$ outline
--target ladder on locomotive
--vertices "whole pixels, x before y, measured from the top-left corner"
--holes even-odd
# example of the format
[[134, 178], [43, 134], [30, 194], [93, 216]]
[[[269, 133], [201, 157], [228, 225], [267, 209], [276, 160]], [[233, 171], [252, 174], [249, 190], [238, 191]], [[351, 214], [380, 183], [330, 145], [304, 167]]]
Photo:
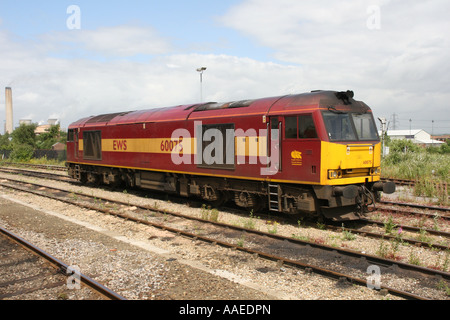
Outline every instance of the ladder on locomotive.
[[74, 175], [75, 179], [80, 180], [81, 180], [81, 170], [80, 165], [75, 165], [74, 170]]
[[272, 211], [280, 212], [281, 210], [281, 189], [280, 185], [276, 184], [271, 184], [269, 181], [268, 186], [268, 202], [269, 210]]

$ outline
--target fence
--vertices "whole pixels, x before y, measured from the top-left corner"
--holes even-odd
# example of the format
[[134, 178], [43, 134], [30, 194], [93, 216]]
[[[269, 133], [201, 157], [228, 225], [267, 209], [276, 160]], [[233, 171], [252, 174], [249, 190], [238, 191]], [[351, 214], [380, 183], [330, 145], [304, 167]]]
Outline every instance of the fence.
[[[53, 160], [64, 161], [67, 159], [67, 154], [66, 150], [35, 150], [34, 153], [33, 158], [37, 158], [37, 159], [45, 157], [49, 160]], [[9, 159], [12, 150], [0, 150], [0, 158], [3, 159]]]

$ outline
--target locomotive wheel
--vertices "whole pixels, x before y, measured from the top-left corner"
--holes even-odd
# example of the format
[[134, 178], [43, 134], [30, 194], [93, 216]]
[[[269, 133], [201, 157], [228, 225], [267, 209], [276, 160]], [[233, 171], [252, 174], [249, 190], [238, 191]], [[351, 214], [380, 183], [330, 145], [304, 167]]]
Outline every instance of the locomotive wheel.
[[213, 207], [217, 208], [225, 204], [229, 199], [228, 193], [224, 191], [215, 190], [217, 191], [215, 191], [217, 199], [216, 200], [208, 201], [209, 204]]
[[92, 184], [97, 186], [98, 185], [100, 184], [100, 178], [98, 174], [93, 173], [89, 172], [90, 173], [87, 173], [86, 181], [88, 184]]
[[79, 181], [83, 184], [86, 184], [88, 182], [87, 175], [85, 172], [81, 172], [83, 173], [80, 173], [80, 177]]
[[239, 206], [245, 208], [250, 211], [256, 212], [262, 210], [264, 207], [265, 201], [261, 199], [258, 195], [244, 191], [242, 192], [235, 192], [234, 199], [235, 203]]

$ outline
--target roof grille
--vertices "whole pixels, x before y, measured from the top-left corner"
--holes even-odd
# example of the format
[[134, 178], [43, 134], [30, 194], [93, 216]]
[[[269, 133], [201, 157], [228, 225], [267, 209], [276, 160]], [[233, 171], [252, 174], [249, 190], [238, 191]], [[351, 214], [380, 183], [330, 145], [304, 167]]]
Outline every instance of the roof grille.
[[131, 112], [130, 110], [130, 112], [126, 112], [118, 113], [107, 114], [96, 116], [88, 120], [86, 123], [99, 123], [108, 122], [115, 118], [115, 117], [122, 116], [123, 116]]

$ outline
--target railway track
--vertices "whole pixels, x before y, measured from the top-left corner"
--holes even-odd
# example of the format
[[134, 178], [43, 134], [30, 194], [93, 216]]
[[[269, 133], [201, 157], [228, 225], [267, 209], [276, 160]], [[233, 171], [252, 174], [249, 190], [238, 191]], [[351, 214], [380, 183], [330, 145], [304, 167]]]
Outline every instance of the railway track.
[[[13, 188], [25, 192], [29, 192], [93, 210], [99, 211], [125, 219], [165, 230], [194, 239], [229, 247], [271, 260], [279, 261], [280, 263], [325, 275], [356, 284], [367, 286], [367, 275], [365, 275], [368, 265], [378, 265], [383, 274], [390, 274], [394, 268], [400, 273], [416, 273], [421, 275], [419, 280], [413, 281], [433, 281], [436, 276], [446, 280], [450, 280], [450, 275], [445, 272], [414, 266], [338, 248], [325, 246], [319, 244], [262, 232], [256, 230], [229, 225], [199, 218], [187, 216], [177, 213], [145, 206], [138, 206], [134, 204], [119, 202], [109, 199], [96, 197], [92, 198], [85, 194], [53, 189], [39, 184], [34, 185], [23, 182], [28, 185], [20, 187], [2, 183], [3, 187]], [[387, 286], [380, 286], [380, 290], [386, 290], [392, 294], [411, 299], [427, 298], [416, 294]], [[333, 264], [337, 261], [343, 261], [337, 269], [328, 269], [324, 266]], [[186, 222], [187, 218], [195, 224], [188, 229], [192, 231], [186, 231]], [[347, 269], [345, 265], [359, 266]], [[320, 256], [320, 261], [314, 260]]]
[[[37, 299], [36, 296], [40, 299], [67, 299], [68, 293], [74, 289], [81, 289], [81, 284], [90, 291], [87, 299], [96, 300], [125, 300], [123, 297], [100, 284], [82, 273], [74, 272], [76, 269], [66, 264], [24, 239], [0, 226], [0, 250], [1, 254], [0, 263], [0, 273], [1, 277], [0, 286], [0, 300], [9, 299], [17, 300], [24, 299]], [[86, 298], [86, 292], [83, 297]]]
[[66, 171], [67, 169], [65, 166], [51, 165], [38, 164], [16, 163], [6, 162], [2, 162], [1, 165], [4, 166], [9, 166], [18, 167], [16, 166], [23, 167], [34, 168], [39, 169], [43, 169], [57, 171]]
[[[388, 206], [396, 206], [406, 208], [413, 208], [423, 210], [440, 212], [440, 218], [446, 220], [450, 220], [450, 208], [446, 207], [422, 205], [411, 203], [388, 201], [380, 201], [379, 203], [385, 206], [377, 206], [377, 210], [423, 216], [431, 218], [434, 218], [437, 214], [428, 212], [396, 209]], [[72, 183], [78, 183], [78, 182], [63, 174], [59, 174], [48, 172], [39, 172], [31, 170], [12, 168], [4, 168], [0, 167], [0, 172], [19, 174], [24, 176], [37, 177]], [[44, 165], [23, 164], [24, 167], [28, 167], [59, 171], [63, 171], [67, 170], [64, 166]], [[9, 165], [15, 165], [11, 163], [5, 163]]]
[[[324, 225], [329, 230], [345, 232], [352, 235], [360, 235], [365, 237], [369, 237], [377, 239], [381, 239], [389, 241], [399, 241], [403, 243], [409, 244], [420, 247], [426, 248], [444, 250], [442, 251], [450, 250], [450, 247], [446, 244], [442, 244], [419, 240], [402, 236], [401, 239], [397, 234], [393, 234], [385, 233], [383, 229], [386, 223], [377, 221], [364, 219], [366, 220], [361, 220], [361, 223], [365, 223], [367, 226], [374, 227], [378, 227], [378, 231], [376, 232], [365, 229], [360, 227], [358, 228], [341, 227], [333, 225]], [[414, 227], [404, 226], [400, 226], [402, 229], [417, 232], [424, 232], [428, 233], [437, 234], [445, 237], [447, 243], [450, 238], [450, 234], [446, 232], [442, 232], [433, 230]]]
[[[127, 215], [123, 216], [112, 209], [106, 207], [114, 202], [110, 199], [103, 199], [96, 197], [94, 206], [91, 199], [84, 206], [89, 209], [97, 210], [129, 220], [151, 225], [155, 227], [170, 231], [179, 235], [182, 234], [190, 238], [209, 242], [225, 246], [229, 246], [233, 247], [237, 250], [245, 251], [271, 260], [276, 260], [288, 265], [292, 265], [305, 270], [314, 270], [318, 273], [324, 274], [327, 272], [321, 270], [322, 268], [312, 264], [299, 264], [297, 259], [292, 259], [289, 257], [282, 257], [256, 249], [251, 249], [244, 245], [238, 245], [239, 242], [252, 243], [258, 241], [251, 241], [248, 235], [258, 233], [253, 230], [239, 230], [232, 226], [228, 225], [224, 227], [240, 234], [239, 238], [235, 238], [227, 243], [223, 243], [216, 238], [210, 239], [204, 238], [196, 232], [191, 233], [175, 228], [173, 229], [165, 223], [161, 224], [149, 224], [148, 217], [149, 209], [154, 213], [154, 208], [134, 206], [140, 210], [145, 210], [145, 212], [140, 214], [134, 211], [137, 215], [136, 219]], [[273, 239], [277, 238], [277, 241], [282, 241], [283, 245], [274, 245], [274, 247], [279, 247], [288, 244], [293, 244], [308, 247], [313, 247], [318, 248], [315, 243], [309, 243], [300, 241], [296, 241], [296, 239], [281, 237], [269, 234], [265, 234], [261, 236]], [[327, 276], [335, 277], [363, 285], [367, 282], [365, 279], [366, 275], [360, 273], [360, 278], [351, 275], [330, 270], [332, 272]], [[399, 261], [392, 261], [380, 260], [376, 261], [375, 257], [365, 257], [360, 255], [357, 259], [367, 261], [371, 263], [375, 263], [386, 268], [398, 268]], [[417, 269], [431, 277], [437, 276], [448, 280], [448, 273], [445, 272], [441, 273], [428, 270], [419, 270], [425, 268], [419, 268]], [[156, 213], [162, 215], [166, 221], [169, 215], [183, 219], [196, 220], [189, 217], [184, 217], [176, 213], [172, 213], [165, 211], [160, 211]], [[322, 249], [321, 250], [338, 253], [338, 255], [343, 255], [354, 256], [354, 252], [342, 254], [346, 250], [338, 250], [335, 248]], [[54, 174], [46, 177], [52, 179], [57, 179], [61, 181], [68, 181], [63, 176]], [[70, 192], [72, 198], [79, 198], [87, 195]], [[119, 203], [112, 205], [113, 208], [119, 206], [126, 207], [131, 205], [128, 203]], [[389, 240], [389, 235], [375, 235], [375, 237]], [[449, 250], [447, 246], [435, 246], [434, 249]], [[426, 247], [426, 244], [419, 241], [410, 241], [416, 245], [421, 245]], [[388, 287], [382, 290], [387, 290], [394, 293], [396, 289]], [[21, 171], [21, 174], [33, 175], [33, 172], [25, 172]], [[339, 228], [343, 231], [357, 232], [350, 229]], [[400, 264], [404, 268], [410, 270], [411, 266]], [[203, 221], [195, 220], [211, 225], [212, 221]], [[413, 295], [408, 298], [422, 298], [418, 295]], [[223, 234], [226, 232], [222, 231], [216, 231], [216, 234]], [[369, 232], [361, 231], [367, 236], [371, 236]], [[44, 188], [42, 184], [35, 187]], [[396, 294], [402, 296], [401, 292]], [[13, 173], [10, 169], [8, 173]], [[198, 230], [203, 228], [197, 227]], [[408, 297], [407, 293], [404, 297]], [[144, 220], [141, 219], [144, 215]]]
[[[395, 183], [397, 185], [407, 186], [411, 187], [416, 186], [414, 185], [418, 182], [416, 180], [400, 179], [392, 178], [394, 179], [387, 179], [383, 178], [380, 180], [385, 181], [391, 181]], [[444, 184], [445, 188], [447, 188], [447, 184], [445, 182]]]
[[[405, 208], [425, 210], [440, 212], [442, 217], [445, 219], [450, 220], [450, 208], [446, 207], [434, 206], [423, 205], [411, 203], [407, 203], [390, 201], [381, 201], [380, 203], [384, 205], [386, 205], [380, 209], [387, 210], [393, 210], [393, 209], [386, 206], [387, 205], [391, 205]], [[431, 214], [426, 212], [416, 212], [409, 210], [408, 211], [402, 210], [397, 209], [396, 211], [400, 213], [407, 213], [420, 215], [427, 216], [432, 216], [435, 214]]]

